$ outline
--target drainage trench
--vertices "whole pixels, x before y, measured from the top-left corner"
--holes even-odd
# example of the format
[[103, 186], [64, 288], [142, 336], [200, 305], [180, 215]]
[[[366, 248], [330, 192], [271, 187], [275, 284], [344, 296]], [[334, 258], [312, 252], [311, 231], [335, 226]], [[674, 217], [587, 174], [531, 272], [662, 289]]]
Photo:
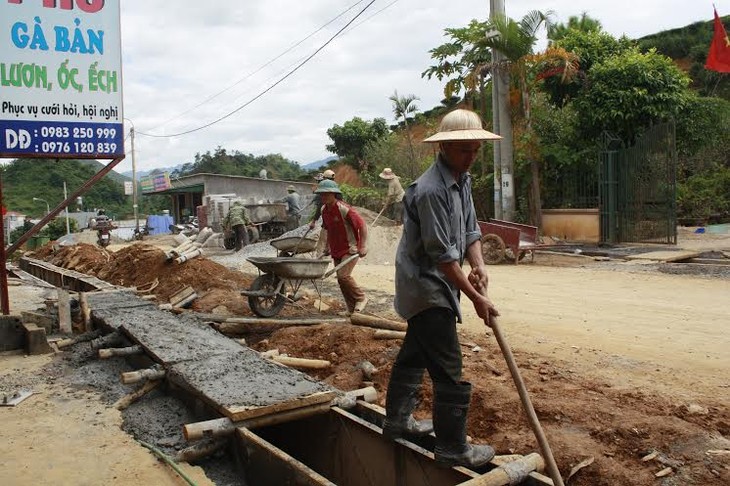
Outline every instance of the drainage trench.
[[[387, 486], [480, 484], [490, 486], [502, 484], [546, 485], [552, 483], [544, 475], [526, 470], [507, 482], [472, 482], [499, 471], [500, 457], [478, 472], [463, 468], [437, 469], [433, 460], [433, 436], [424, 438], [418, 443], [403, 441], [393, 442], [382, 438], [383, 409], [314, 379], [305, 374], [264, 358], [257, 352], [221, 334], [196, 318], [163, 311], [130, 291], [113, 290], [87, 293], [93, 323], [106, 335], [77, 347], [108, 358], [98, 362], [111, 365], [120, 372], [122, 382], [134, 385], [140, 392], [134, 401], [128, 396], [117, 401], [131, 400], [125, 411], [125, 429], [140, 440], [157, 446], [177, 460], [200, 464], [217, 484], [250, 486], [282, 484]], [[68, 271], [60, 269], [61, 278], [45, 263], [40, 278], [69, 285]], [[502, 459], [522, 461], [521, 455]], [[73, 275], [86, 285], [88, 281]]]

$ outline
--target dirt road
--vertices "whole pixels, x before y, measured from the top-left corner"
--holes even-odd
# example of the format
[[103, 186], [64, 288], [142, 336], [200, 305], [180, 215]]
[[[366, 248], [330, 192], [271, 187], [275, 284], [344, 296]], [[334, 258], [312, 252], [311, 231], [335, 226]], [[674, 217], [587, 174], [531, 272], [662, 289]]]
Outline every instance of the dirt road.
[[[585, 267], [540, 265], [547, 257], [538, 255], [534, 264], [489, 266], [490, 295], [501, 313], [500, 323], [513, 347], [564, 361], [577, 371], [603, 377], [617, 387], [637, 387], [650, 389], [679, 398], [730, 401], [730, 334], [726, 331], [730, 318], [730, 281], [683, 276], [617, 271], [616, 266], [590, 262]], [[363, 286], [387, 292], [393, 292], [393, 267], [358, 265], [357, 279]], [[484, 327], [467, 300], [463, 305], [465, 328], [472, 332], [481, 333]], [[568, 265], [580, 265], [565, 257]]]

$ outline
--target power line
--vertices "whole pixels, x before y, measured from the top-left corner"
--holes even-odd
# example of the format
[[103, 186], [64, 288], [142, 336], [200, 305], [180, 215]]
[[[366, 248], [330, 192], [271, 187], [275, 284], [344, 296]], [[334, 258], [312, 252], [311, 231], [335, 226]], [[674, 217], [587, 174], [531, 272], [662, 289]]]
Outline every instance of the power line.
[[252, 77], [282, 57], [290, 52], [334, 22], [358, 5], [364, 1], [359, 0], [345, 10], [299, 41], [293, 44], [278, 55], [258, 68], [254, 71], [248, 74], [234, 83], [214, 94], [209, 96], [194, 106], [185, 111], [166, 120], [151, 128], [150, 131], [155, 129], [181, 117], [191, 112], [209, 102], [238, 85], [244, 81]]
[[228, 118], [249, 105], [270, 91], [297, 71], [313, 58], [336, 38], [345, 30], [371, 6], [377, 0], [371, 0], [368, 4], [339, 30], [323, 44], [287, 74], [270, 86], [239, 107], [213, 121], [199, 127], [174, 134], [164, 135], [158, 135], [141, 132], [136, 132], [141, 135], [156, 138], [170, 138], [185, 135], [199, 131], [218, 123], [223, 120]]

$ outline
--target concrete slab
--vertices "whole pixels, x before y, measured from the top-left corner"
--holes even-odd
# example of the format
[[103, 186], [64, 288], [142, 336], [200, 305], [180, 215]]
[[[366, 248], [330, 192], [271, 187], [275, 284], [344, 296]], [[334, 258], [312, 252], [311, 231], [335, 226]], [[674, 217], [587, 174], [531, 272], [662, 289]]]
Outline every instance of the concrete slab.
[[238, 351], [219, 354], [202, 360], [181, 362], [168, 368], [167, 378], [178, 385], [191, 390], [232, 420], [236, 421], [331, 400], [338, 393], [335, 389], [298, 371], [278, 364], [263, 358], [255, 351], [239, 346]]
[[113, 319], [120, 329], [134, 341], [142, 346], [150, 357], [163, 364], [168, 365], [184, 361], [205, 359], [218, 354], [239, 350], [241, 345], [221, 334], [194, 318], [182, 315], [178, 316], [158, 309], [135, 308], [133, 312], [121, 312], [114, 315]]
[[120, 309], [138, 307], [155, 307], [155, 304], [140, 298], [132, 291], [113, 291], [91, 292], [87, 293], [87, 300], [92, 311], [110, 309]]
[[700, 255], [700, 252], [692, 251], [653, 251], [655, 252], [650, 252], [626, 256], [625, 258], [629, 260], [648, 260], [664, 262], [674, 262], [694, 258]]

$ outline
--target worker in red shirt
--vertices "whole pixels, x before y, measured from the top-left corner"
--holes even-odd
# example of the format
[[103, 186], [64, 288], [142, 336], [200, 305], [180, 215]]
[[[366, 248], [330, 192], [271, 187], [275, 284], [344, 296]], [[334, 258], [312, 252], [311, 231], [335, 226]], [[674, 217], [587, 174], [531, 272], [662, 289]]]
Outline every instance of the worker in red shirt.
[[[320, 182], [315, 193], [320, 195], [323, 203], [322, 212], [323, 228], [327, 230], [327, 242], [328, 250], [336, 265], [349, 256], [357, 254], [361, 258], [367, 255], [367, 226], [360, 215], [350, 206], [337, 198], [341, 192], [336, 182], [326, 179]], [[362, 312], [368, 301], [367, 297], [351, 275], [358, 260], [357, 257], [337, 271], [337, 280], [346, 303], [348, 315], [354, 312]]]

